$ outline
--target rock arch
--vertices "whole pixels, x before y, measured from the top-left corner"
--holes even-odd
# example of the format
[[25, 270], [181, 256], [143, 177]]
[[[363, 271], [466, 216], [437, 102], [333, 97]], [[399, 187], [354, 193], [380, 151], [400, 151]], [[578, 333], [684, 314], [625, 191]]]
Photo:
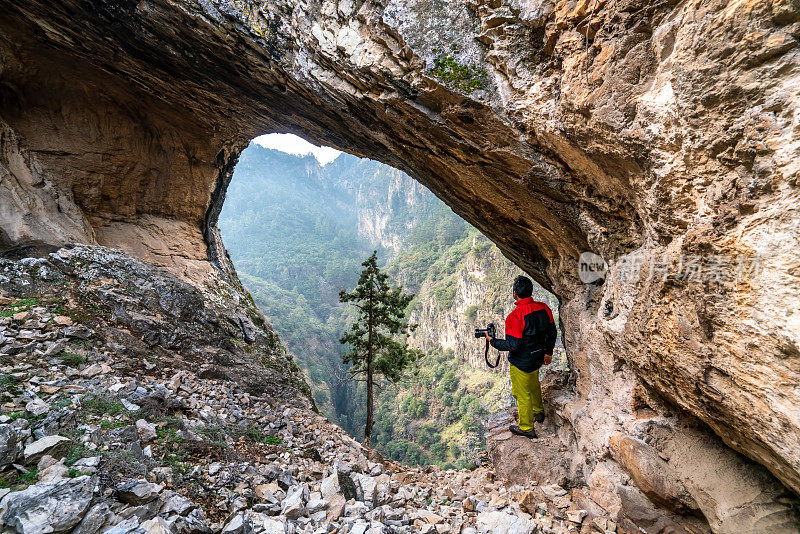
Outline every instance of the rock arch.
[[[505, 254], [558, 296], [576, 384], [555, 404], [574, 454], [573, 475], [586, 480], [608, 507], [625, 507], [628, 477], [647, 466], [662, 470], [650, 476], [680, 480], [714, 530], [731, 523], [726, 510], [745, 507], [753, 521], [789, 522], [793, 504], [769, 507], [784, 490], [753, 464], [748, 503], [708, 491], [682, 455], [698, 418], [729, 446], [762, 465], [794, 493], [800, 492], [800, 391], [800, 315], [796, 311], [798, 236], [798, 85], [800, 9], [794, 1], [734, 2], [511, 0], [431, 3], [423, 0], [270, 2], [211, 0], [81, 2], [0, 2], [0, 240], [6, 248], [34, 242], [56, 244], [76, 241], [117, 246], [199, 282], [210, 267], [229, 268], [214, 224], [238, 153], [255, 134], [282, 130], [396, 166], [416, 178], [497, 243]], [[603, 284], [581, 284], [577, 270], [577, 257], [587, 249], [605, 257], [611, 270]], [[674, 276], [695, 258], [704, 270], [721, 261], [752, 270], [754, 257], [764, 260], [744, 277]], [[741, 458], [714, 443], [708, 455], [730, 474]], [[655, 488], [656, 502], [679, 511], [688, 505]], [[673, 264], [666, 278], [648, 275], [667, 263]], [[640, 263], [639, 275], [627, 276], [632, 259]], [[667, 465], [646, 461], [656, 451]]]

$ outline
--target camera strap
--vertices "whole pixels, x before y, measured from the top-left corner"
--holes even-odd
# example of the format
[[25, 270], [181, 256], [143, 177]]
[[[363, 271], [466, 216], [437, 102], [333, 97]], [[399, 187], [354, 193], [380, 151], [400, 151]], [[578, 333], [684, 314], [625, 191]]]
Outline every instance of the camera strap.
[[488, 339], [487, 339], [485, 343], [485, 361], [489, 368], [494, 368], [498, 366], [500, 361], [501, 356], [500, 351], [498, 351], [497, 358], [497, 359], [493, 365], [489, 360], [489, 356], [488, 356], [490, 345], [490, 343]]

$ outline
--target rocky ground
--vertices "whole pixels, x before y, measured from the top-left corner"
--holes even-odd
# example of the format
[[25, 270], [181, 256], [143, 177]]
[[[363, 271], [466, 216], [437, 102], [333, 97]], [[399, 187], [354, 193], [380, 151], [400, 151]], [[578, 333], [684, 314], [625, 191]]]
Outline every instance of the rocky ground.
[[[313, 411], [301, 388], [295, 388], [292, 363], [285, 359], [280, 372], [276, 354], [239, 366], [218, 363], [222, 351], [230, 358], [275, 351], [263, 342], [269, 327], [236, 330], [242, 338], [249, 331], [250, 339], [225, 347], [220, 334], [235, 308], [225, 308], [225, 299], [195, 292], [169, 275], [115, 251], [94, 247], [79, 247], [50, 254], [46, 259], [0, 260], [0, 375], [2, 411], [0, 424], [0, 523], [8, 533], [33, 534], [55, 532], [96, 533], [170, 532], [230, 534], [316, 532], [524, 532], [615, 531], [615, 524], [593, 510], [580, 509], [577, 494], [544, 480], [507, 487], [490, 464], [464, 471], [443, 471], [435, 467], [411, 468], [386, 460]], [[196, 323], [204, 315], [208, 324], [189, 335], [193, 323], [172, 326], [172, 336], [165, 336], [165, 324], [187, 312]], [[212, 351], [206, 361], [188, 357], [194, 352]], [[267, 379], [259, 392], [256, 369]], [[134, 342], [152, 341], [146, 350]], [[167, 303], [165, 287], [172, 293], [172, 304]], [[88, 308], [75, 308], [82, 301]]]

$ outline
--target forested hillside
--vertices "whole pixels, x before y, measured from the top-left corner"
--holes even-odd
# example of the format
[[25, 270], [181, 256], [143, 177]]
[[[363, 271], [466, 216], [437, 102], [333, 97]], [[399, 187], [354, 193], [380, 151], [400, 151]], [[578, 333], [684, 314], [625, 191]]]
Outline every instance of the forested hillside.
[[[426, 353], [413, 373], [398, 386], [384, 384], [379, 393], [373, 443], [392, 458], [410, 463], [438, 463], [442, 465], [466, 465], [480, 446], [480, 419], [484, 414], [510, 403], [505, 367], [490, 372], [483, 363], [483, 342], [472, 337], [472, 328], [493, 321], [500, 325], [513, 304], [509, 284], [520, 271], [499, 254], [495, 246], [414, 180], [388, 166], [344, 154], [328, 165], [320, 166], [312, 156], [296, 157], [252, 144], [240, 157], [220, 219], [224, 240], [242, 280], [310, 379], [319, 409], [355, 436], [362, 435], [365, 412], [362, 390], [342, 381], [341, 355], [344, 348], [337, 342], [352, 315], [337, 299], [338, 291], [354, 287], [362, 262], [374, 248], [393, 281], [418, 295], [409, 307], [410, 319], [419, 326], [412, 338], [413, 345]], [[536, 295], [556, 306], [550, 294], [540, 289]]]

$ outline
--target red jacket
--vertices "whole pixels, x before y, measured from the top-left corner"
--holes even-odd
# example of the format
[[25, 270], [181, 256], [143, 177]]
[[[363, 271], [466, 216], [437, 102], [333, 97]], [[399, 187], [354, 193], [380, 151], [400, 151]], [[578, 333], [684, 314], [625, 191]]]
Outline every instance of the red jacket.
[[545, 303], [536, 301], [529, 297], [517, 301], [514, 310], [507, 316], [505, 324], [505, 339], [493, 339], [490, 344], [495, 348], [502, 351], [509, 351], [508, 359], [511, 364], [525, 372], [531, 372], [540, 368], [543, 362], [545, 354], [552, 355], [557, 336], [557, 332], [551, 310]]

